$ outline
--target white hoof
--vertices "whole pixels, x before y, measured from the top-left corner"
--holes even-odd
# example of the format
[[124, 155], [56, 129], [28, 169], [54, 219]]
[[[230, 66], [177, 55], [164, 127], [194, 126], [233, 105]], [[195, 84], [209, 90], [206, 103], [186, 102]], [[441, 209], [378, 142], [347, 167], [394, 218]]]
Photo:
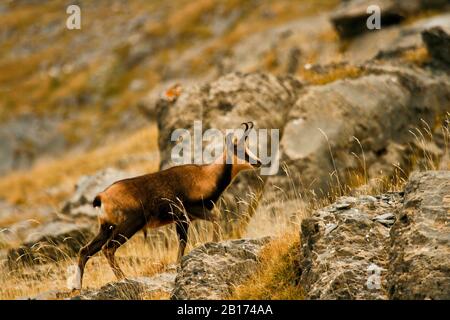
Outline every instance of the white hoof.
[[80, 268], [76, 265], [73, 265], [68, 267], [67, 272], [67, 281], [66, 283], [69, 290], [77, 290], [81, 289], [81, 272]]

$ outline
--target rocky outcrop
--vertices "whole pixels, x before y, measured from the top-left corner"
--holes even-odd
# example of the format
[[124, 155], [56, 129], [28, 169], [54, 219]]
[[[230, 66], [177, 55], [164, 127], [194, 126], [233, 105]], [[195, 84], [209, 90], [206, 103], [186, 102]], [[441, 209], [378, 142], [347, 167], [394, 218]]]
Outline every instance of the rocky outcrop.
[[390, 299], [450, 299], [450, 228], [449, 224], [450, 214], [450, 171], [431, 171], [414, 173], [409, 180], [405, 190], [404, 206], [397, 216], [396, 222], [391, 230], [390, 261], [387, 280]]
[[[225, 221], [237, 221], [244, 216], [252, 217], [260, 199], [271, 201], [284, 195], [293, 196], [292, 182], [296, 181], [297, 192], [322, 196], [336, 191], [340, 192], [357, 177], [363, 177], [368, 184], [376, 183], [383, 177], [395, 175], [400, 168], [407, 171], [415, 165], [422, 166], [421, 158], [435, 162], [445, 155], [445, 139], [441, 139], [439, 130], [430, 132], [432, 136], [412, 134], [423, 127], [438, 128], [450, 104], [450, 83], [448, 75], [412, 65], [407, 66], [395, 60], [375, 60], [359, 66], [359, 75], [353, 79], [340, 79], [324, 85], [313, 86], [302, 83], [289, 76], [279, 77], [258, 73], [231, 73], [203, 87], [182, 88], [180, 95], [170, 102], [161, 98], [157, 104], [160, 133], [161, 169], [171, 166], [170, 156], [173, 143], [169, 138], [173, 130], [181, 128], [191, 130], [195, 120], [202, 120], [203, 130], [210, 128], [220, 129], [238, 127], [242, 121], [254, 120], [257, 128], [279, 128], [281, 137], [279, 152], [280, 162], [283, 166], [276, 175], [259, 179], [254, 172], [240, 175], [222, 197], [221, 208]], [[283, 194], [264, 190], [269, 185], [281, 189]], [[230, 232], [232, 223], [224, 223], [225, 232]], [[327, 72], [333, 72], [332, 65]], [[413, 164], [411, 159], [419, 160]], [[275, 199], [264, 199], [271, 196]]]
[[142, 277], [132, 278], [106, 284], [97, 290], [83, 290], [83, 294], [71, 298], [71, 300], [142, 300], [156, 294], [162, 294], [169, 295], [173, 287], [176, 274], [175, 272], [167, 272], [159, 274], [152, 277]]
[[[373, 179], [382, 176], [391, 176], [397, 164], [404, 169], [409, 167], [408, 156], [412, 151], [410, 145], [422, 145], [410, 131], [422, 127], [421, 122], [424, 121], [433, 127], [437, 115], [445, 113], [450, 103], [450, 83], [447, 77], [435, 78], [420, 69], [406, 69], [400, 66], [367, 64], [365, 75], [357, 79], [347, 80], [339, 80], [323, 86], [315, 86], [306, 88], [288, 114], [281, 141], [281, 162], [285, 162], [292, 173], [300, 173], [299, 179], [317, 194], [327, 193], [334, 186], [345, 184], [353, 173], [360, 172]], [[283, 177], [277, 177], [273, 180], [280, 186], [289, 186], [290, 181]], [[438, 148], [431, 149], [438, 153], [435, 157], [441, 156], [444, 152]], [[434, 142], [425, 140], [424, 145], [434, 145]]]
[[[341, 198], [332, 205], [317, 211], [310, 218], [303, 220], [301, 227], [302, 254], [300, 259], [301, 277], [300, 282], [306, 293], [306, 299], [387, 299], [386, 281], [385, 276], [388, 265], [389, 230], [395, 220], [395, 213], [401, 205], [402, 198], [400, 194], [387, 194], [376, 197], [366, 196]], [[379, 276], [372, 284], [370, 276], [373, 271], [378, 272]]]
[[302, 221], [301, 228], [301, 253], [300, 264], [301, 272], [300, 285], [305, 289], [307, 299], [449, 299], [450, 295], [450, 249], [450, 243], [448, 222], [450, 211], [448, 196], [450, 192], [450, 171], [431, 171], [415, 173], [411, 176], [404, 193], [393, 193], [376, 196], [342, 197], [332, 205], [316, 211], [311, 217]]
[[207, 243], [194, 249], [182, 259], [175, 282], [174, 289], [171, 295], [171, 299], [180, 300], [188, 300], [193, 299], [197, 300], [208, 299], [222, 299], [228, 296], [232, 292], [233, 286], [243, 281], [254, 272], [258, 264], [258, 254], [262, 247], [269, 241], [269, 237], [257, 239], [246, 239], [232, 240], [219, 243]]
[[0, 228], [0, 243], [5, 244], [5, 245], [19, 243], [25, 240], [25, 239], [30, 232], [39, 225], [38, 221], [34, 220], [23, 220], [25, 221], [20, 221], [11, 225], [6, 228]]

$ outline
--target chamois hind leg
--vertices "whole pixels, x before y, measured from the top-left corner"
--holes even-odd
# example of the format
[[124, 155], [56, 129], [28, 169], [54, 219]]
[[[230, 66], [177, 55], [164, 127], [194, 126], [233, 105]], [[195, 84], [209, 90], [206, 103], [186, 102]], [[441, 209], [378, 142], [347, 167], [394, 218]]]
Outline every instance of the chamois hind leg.
[[189, 223], [187, 220], [179, 220], [177, 221], [176, 222], [176, 229], [179, 240], [179, 245], [177, 259], [177, 263], [180, 263], [181, 259], [184, 254], [184, 253], [186, 246], [188, 237]]
[[101, 224], [98, 233], [90, 242], [80, 249], [79, 253], [78, 264], [78, 270], [76, 270], [77, 274], [75, 276], [72, 284], [71, 285], [73, 290], [81, 289], [84, 270], [86, 264], [90, 257], [94, 255], [98, 252], [111, 236], [111, 226], [107, 224]]
[[103, 247], [102, 250], [104, 254], [107, 259], [109, 264], [115, 275], [118, 280], [125, 278], [125, 274], [123, 272], [120, 268], [115, 259], [115, 251], [144, 226], [138, 221], [130, 221], [116, 227], [114, 231], [113, 235]]

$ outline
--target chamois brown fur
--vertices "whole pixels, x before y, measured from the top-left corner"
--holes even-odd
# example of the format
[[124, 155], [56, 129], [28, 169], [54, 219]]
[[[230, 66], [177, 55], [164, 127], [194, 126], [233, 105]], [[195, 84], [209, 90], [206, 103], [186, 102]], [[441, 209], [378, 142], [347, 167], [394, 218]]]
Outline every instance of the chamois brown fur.
[[[226, 163], [227, 151], [214, 163], [207, 165], [181, 165], [157, 172], [123, 180], [117, 181], [95, 197], [93, 206], [99, 209], [99, 231], [96, 237], [80, 250], [78, 262], [79, 282], [76, 289], [80, 289], [85, 265], [90, 257], [102, 249], [109, 263], [117, 278], [123, 278], [124, 274], [117, 264], [114, 257], [115, 251], [138, 231], [158, 227], [172, 223], [176, 223], [176, 229], [179, 239], [178, 262], [183, 255], [186, 245], [190, 221], [200, 219], [213, 222], [215, 226], [214, 236], [217, 237], [217, 215], [214, 211], [215, 204], [221, 195], [240, 171], [260, 167], [261, 163], [246, 147], [244, 163], [238, 163], [237, 142], [234, 140], [232, 151], [232, 163]], [[239, 141], [245, 143], [251, 123], [246, 123], [244, 137]]]

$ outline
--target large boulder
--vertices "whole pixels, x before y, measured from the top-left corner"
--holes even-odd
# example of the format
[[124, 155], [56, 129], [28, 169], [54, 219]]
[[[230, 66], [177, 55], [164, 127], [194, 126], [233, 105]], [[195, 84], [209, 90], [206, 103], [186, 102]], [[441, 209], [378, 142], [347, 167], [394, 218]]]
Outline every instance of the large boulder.
[[[389, 230], [395, 220], [395, 212], [401, 205], [402, 198], [400, 194], [393, 193], [377, 196], [342, 197], [333, 204], [317, 211], [310, 218], [302, 220], [301, 229], [301, 254], [300, 263], [301, 273], [300, 284], [306, 293], [306, 299], [387, 299], [388, 297], [385, 275], [388, 265]], [[377, 275], [378, 272], [379, 278], [369, 278]]]
[[173, 288], [176, 274], [175, 272], [165, 272], [151, 277], [137, 277], [109, 283], [96, 290], [83, 290], [83, 294], [70, 298], [73, 300], [140, 300], [148, 298], [157, 294], [169, 295]]
[[450, 171], [427, 171], [412, 173], [404, 192], [383, 194], [378, 196], [341, 197], [331, 205], [316, 211], [301, 223], [301, 251], [300, 262], [301, 274], [299, 283], [306, 293], [306, 299], [450, 299], [450, 255], [449, 246], [450, 242], [448, 221], [450, 212]]
[[175, 285], [171, 295], [171, 299], [180, 300], [192, 300], [223, 299], [232, 293], [233, 286], [242, 282], [254, 272], [258, 264], [258, 254], [263, 246], [269, 241], [268, 237], [257, 239], [246, 239], [232, 240], [219, 243], [207, 243], [194, 249], [190, 253], [183, 257], [175, 281]]
[[413, 173], [406, 186], [404, 204], [402, 210], [397, 213], [397, 219], [391, 231], [390, 266], [387, 279], [389, 290], [389, 294], [392, 299], [450, 299], [450, 227], [448, 223], [450, 216], [450, 171], [429, 171]]
[[282, 172], [269, 180], [286, 190], [290, 189], [292, 181], [300, 181], [299, 185], [307, 186], [306, 190], [313, 190], [316, 195], [325, 195], [334, 190], [340, 192], [357, 174], [373, 180], [383, 176], [391, 176], [395, 171], [397, 166], [408, 169], [411, 165], [409, 158], [413, 150], [412, 146], [429, 149], [431, 158], [439, 158], [444, 152], [429, 139], [420, 139], [410, 132], [424, 127], [424, 121], [432, 128], [439, 125], [436, 121], [437, 117], [444, 115], [450, 104], [450, 83], [447, 76], [433, 77], [425, 71], [412, 67], [407, 69], [399, 66], [382, 64], [367, 64], [364, 73], [360, 78], [339, 80], [326, 85], [307, 87], [287, 115], [281, 142], [281, 162], [286, 164], [292, 176], [288, 177]]

